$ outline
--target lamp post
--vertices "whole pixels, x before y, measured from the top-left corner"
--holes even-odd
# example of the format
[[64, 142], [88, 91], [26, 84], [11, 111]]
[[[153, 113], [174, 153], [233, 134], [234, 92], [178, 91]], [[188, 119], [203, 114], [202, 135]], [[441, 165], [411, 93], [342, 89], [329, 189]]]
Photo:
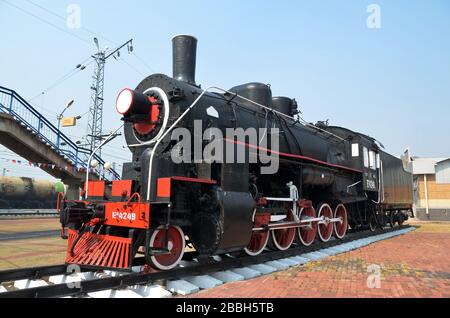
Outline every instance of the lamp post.
[[59, 150], [60, 144], [60, 131], [61, 121], [64, 117], [64, 114], [67, 110], [69, 108], [74, 104], [74, 100], [70, 100], [72, 101], [69, 101], [64, 109], [58, 117], [57, 116], [58, 122], [57, 140], [57, 147]]

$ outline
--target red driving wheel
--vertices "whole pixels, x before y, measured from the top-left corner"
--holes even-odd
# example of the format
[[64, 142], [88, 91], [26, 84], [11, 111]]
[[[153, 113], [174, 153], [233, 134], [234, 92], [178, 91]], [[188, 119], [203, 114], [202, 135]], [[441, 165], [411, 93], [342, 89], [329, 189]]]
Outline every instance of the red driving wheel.
[[322, 242], [327, 242], [331, 239], [333, 232], [333, 227], [334, 229], [333, 223], [329, 222], [328, 220], [333, 218], [333, 211], [331, 207], [327, 204], [324, 203], [319, 206], [318, 212], [318, 216], [319, 218], [324, 217], [324, 219], [325, 223], [323, 223], [319, 224], [318, 229], [319, 236]]
[[344, 238], [347, 232], [348, 228], [348, 222], [347, 211], [344, 205], [343, 204], [339, 204], [336, 208], [335, 213], [335, 218], [339, 218], [342, 220], [339, 222], [334, 223], [334, 228], [335, 236], [340, 239]]
[[[296, 228], [286, 228], [284, 229], [275, 229], [271, 231], [271, 244], [273, 248], [279, 250], [283, 251], [289, 249], [294, 241], [296, 232]], [[287, 215], [286, 222], [290, 222], [294, 221], [292, 210], [289, 210]]]
[[250, 256], [256, 256], [262, 253], [266, 247], [269, 239], [269, 232], [267, 231], [256, 231], [258, 232], [253, 232], [250, 243], [249, 243], [248, 247], [244, 249], [245, 253]]
[[[185, 245], [185, 237], [183, 232], [181, 228], [177, 226], [170, 226], [167, 232], [168, 236], [168, 253], [152, 255], [150, 258], [151, 266], [159, 270], [169, 270], [175, 268], [181, 261], [184, 255]], [[150, 249], [161, 249], [165, 248], [166, 232], [165, 227], [161, 227], [154, 230], [150, 238]]]
[[[315, 240], [317, 233], [318, 225], [317, 227], [317, 222], [308, 222], [310, 223], [305, 223], [300, 227], [299, 227], [297, 232], [298, 234], [298, 238], [303, 246], [310, 246]], [[299, 215], [299, 221], [306, 221], [310, 219], [316, 218], [316, 212], [313, 206], [306, 208], [301, 208]]]

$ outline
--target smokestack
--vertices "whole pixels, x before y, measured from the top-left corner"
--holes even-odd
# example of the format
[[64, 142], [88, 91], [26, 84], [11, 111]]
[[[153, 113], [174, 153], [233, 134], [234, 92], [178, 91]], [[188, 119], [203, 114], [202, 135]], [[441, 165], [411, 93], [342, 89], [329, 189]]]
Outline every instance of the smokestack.
[[193, 85], [196, 85], [195, 80], [196, 64], [197, 42], [197, 38], [187, 35], [178, 35], [173, 38], [173, 78], [177, 80], [186, 82]]

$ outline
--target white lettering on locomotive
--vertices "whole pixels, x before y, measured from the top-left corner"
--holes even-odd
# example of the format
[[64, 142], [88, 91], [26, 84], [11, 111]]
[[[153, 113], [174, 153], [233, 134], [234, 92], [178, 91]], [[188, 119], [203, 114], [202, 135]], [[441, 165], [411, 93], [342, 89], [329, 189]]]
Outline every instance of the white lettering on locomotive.
[[112, 214], [112, 218], [114, 219], [125, 220], [132, 221], [136, 221], [136, 213], [118, 212], [113, 212]]
[[368, 190], [369, 189], [376, 189], [376, 185], [375, 181], [371, 180], [367, 180], [366, 182]]

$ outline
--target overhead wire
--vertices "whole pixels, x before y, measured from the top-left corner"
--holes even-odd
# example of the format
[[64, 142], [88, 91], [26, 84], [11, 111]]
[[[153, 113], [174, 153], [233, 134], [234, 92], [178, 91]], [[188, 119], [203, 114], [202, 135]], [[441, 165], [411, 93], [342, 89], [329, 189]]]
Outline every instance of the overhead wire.
[[[46, 20], [27, 10], [9, 2], [8, 0], [0, 0], [7, 4], [49, 25], [86, 43], [90, 44], [90, 42], [85, 39], [54, 24]], [[75, 68], [66, 74], [45, 90], [30, 99], [29, 102], [33, 101], [39, 97], [46, 94], [53, 89], [60, 85], [74, 76], [80, 71], [85, 69], [79, 69]], [[65, 17], [45, 7], [30, 0], [26, 0], [27, 2], [40, 9], [63, 21], [67, 21]], [[92, 30], [85, 27], [80, 28], [84, 30], [89, 33], [105, 40], [117, 46], [117, 43], [98, 33]], [[130, 68], [137, 73], [142, 76], [147, 76], [138, 69], [125, 60], [119, 59], [123, 62]], [[131, 53], [145, 66], [153, 72], [155, 72], [152, 67], [149, 66], [148, 63], [134, 52]], [[90, 57], [79, 65], [83, 65]]]
[[126, 158], [110, 154], [110, 153], [103, 152], [102, 154], [103, 156], [107, 156], [112, 158], [125, 161], [129, 161], [130, 159], [131, 158]]
[[[35, 96], [28, 100], [28, 102], [32, 102], [39, 97], [46, 94], [50, 91], [68, 80], [80, 72], [87, 68], [93, 61], [86, 65], [83, 65], [92, 57], [88, 57], [74, 68], [60, 78], [54, 83], [50, 86]], [[91, 45], [91, 43], [85, 39], [56, 25], [41, 17], [27, 10], [12, 3], [7, 0], [1, 0], [6, 4], [28, 15], [33, 17], [38, 20], [58, 30], [74, 37], [81, 41]], [[26, 1], [65, 21], [65, 18], [31, 1]]]
[[[96, 60], [92, 59], [87, 65], [83, 65], [93, 57], [90, 56], [76, 67], [65, 74], [47, 88], [37, 95], [32, 97], [28, 102], [32, 102], [38, 98], [45, 95], [49, 92], [70, 79], [93, 63]], [[42, 22], [83, 42], [91, 45], [91, 42], [53, 23], [24, 8], [12, 3], [7, 0], [0, 0], [6, 4]], [[45, 7], [30, 0], [25, 0], [30, 4], [65, 22], [67, 18]], [[116, 45], [118, 44], [104, 36], [85, 27], [80, 27], [85, 31], [109, 42]], [[119, 59], [135, 72], [141, 76], [145, 77], [147, 75], [144, 74], [137, 68], [130, 63], [123, 59]], [[147, 64], [148, 63], [134, 52], [129, 52], [132, 53], [140, 63], [153, 72], [155, 72], [152, 67]], [[57, 114], [52, 111], [40, 105], [35, 104], [53, 116]], [[130, 159], [114, 155], [106, 154], [105, 155], [122, 160], [128, 161]], [[125, 147], [117, 148], [110, 146], [110, 149], [119, 150], [125, 150]], [[82, 115], [82, 117], [90, 112], [88, 111]], [[77, 135], [76, 138], [80, 138]]]
[[[63, 21], [66, 21], [66, 17], [63, 16], [45, 7], [30, 0], [25, 0], [29, 3], [52, 15]], [[105, 40], [108, 42], [117, 46], [118, 44], [115, 42], [102, 35], [101, 35], [94, 31], [90, 29], [83, 26], [82, 26], [79, 28], [89, 33]]]
[[138, 74], [143, 77], [147, 76], [145, 75], [139, 70], [124, 59], [119, 59], [119, 61], [121, 61], [127, 65], [127, 66], [133, 70]]
[[79, 36], [74, 33], [70, 32], [65, 29], [58, 26], [52, 23], [25, 9], [14, 4], [13, 4], [7, 0], [0, 0], [2, 1], [8, 5], [42, 22], [58, 30], [78, 39], [79, 40], [91, 46], [91, 43], [87, 40]]
[[147, 62], [145, 62], [145, 60], [139, 56], [134, 52], [131, 53], [145, 66], [151, 71], [151, 72], [156, 73], [158, 72], [153, 69], [153, 68], [149, 66]]
[[[29, 3], [54, 16], [63, 21], [67, 21], [65, 17], [31, 0], [25, 0]], [[81, 26], [81, 29], [97, 37], [105, 40], [110, 43], [115, 45], [117, 47], [118, 43], [101, 34], [83, 26]], [[134, 52], [131, 52], [140, 62], [142, 64], [155, 74], [157, 72], [142, 58]]]
[[95, 61], [93, 60], [92, 60], [88, 63], [85, 65], [83, 64], [91, 58], [90, 56], [89, 58], [80, 63], [73, 69], [68, 73], [56, 81], [51, 85], [40, 93], [28, 100], [28, 102], [31, 102], [35, 100], [43, 95], [45, 95], [49, 92], [55, 88], [59, 86], [76, 75], [77, 74], [83, 71], [90, 65]]

